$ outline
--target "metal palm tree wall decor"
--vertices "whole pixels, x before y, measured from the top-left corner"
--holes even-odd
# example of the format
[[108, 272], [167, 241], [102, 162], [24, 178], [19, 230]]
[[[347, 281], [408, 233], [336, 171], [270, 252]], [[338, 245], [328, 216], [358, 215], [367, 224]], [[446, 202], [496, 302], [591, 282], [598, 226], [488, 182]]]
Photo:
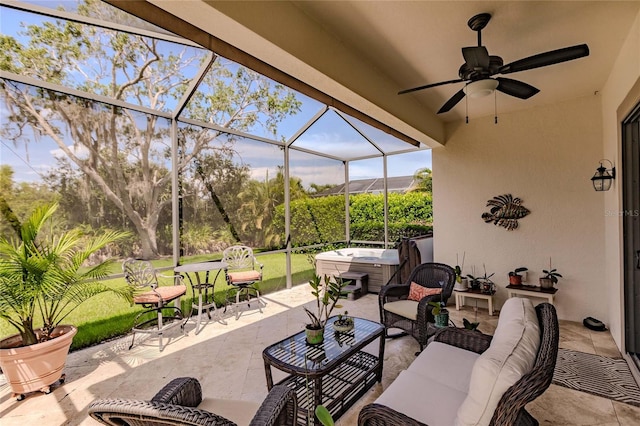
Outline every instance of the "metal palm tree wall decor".
[[515, 198], [510, 194], [505, 194], [491, 198], [493, 199], [488, 200], [486, 206], [491, 207], [490, 211], [482, 214], [482, 219], [487, 223], [493, 222], [494, 225], [502, 226], [503, 227], [510, 231], [518, 228], [518, 220], [528, 215], [530, 211], [522, 205], [522, 200], [519, 198]]

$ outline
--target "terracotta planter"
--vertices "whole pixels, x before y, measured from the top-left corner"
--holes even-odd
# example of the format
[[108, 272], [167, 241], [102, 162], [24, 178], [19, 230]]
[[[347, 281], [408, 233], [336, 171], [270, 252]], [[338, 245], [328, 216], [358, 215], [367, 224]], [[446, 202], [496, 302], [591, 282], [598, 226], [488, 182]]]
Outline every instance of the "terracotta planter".
[[522, 276], [520, 275], [510, 275], [509, 277], [509, 281], [510, 285], [521, 285], [522, 283]]
[[324, 328], [316, 329], [307, 327], [305, 328], [307, 344], [308, 343], [313, 345], [322, 343], [324, 339]]
[[56, 337], [48, 341], [29, 346], [15, 347], [21, 343], [20, 335], [15, 335], [2, 340], [0, 344], [4, 349], [0, 349], [0, 366], [13, 393], [19, 395], [35, 391], [49, 392], [49, 386], [61, 379], [68, 352], [77, 330], [75, 326], [63, 325], [56, 328], [53, 333]]

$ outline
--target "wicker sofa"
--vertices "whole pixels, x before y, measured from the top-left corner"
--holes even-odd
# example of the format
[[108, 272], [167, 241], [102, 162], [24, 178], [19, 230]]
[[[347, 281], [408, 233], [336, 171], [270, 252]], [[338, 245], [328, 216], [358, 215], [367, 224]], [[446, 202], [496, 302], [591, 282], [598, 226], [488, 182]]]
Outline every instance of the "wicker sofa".
[[406, 370], [402, 372], [374, 403], [364, 407], [359, 415], [359, 425], [419, 425], [440, 426], [493, 425], [497, 426], [534, 425], [539, 424], [525, 409], [525, 405], [539, 396], [547, 389], [551, 382], [558, 352], [559, 328], [554, 306], [544, 302], [534, 308], [529, 299], [513, 298], [507, 300], [502, 308], [496, 330], [492, 337], [476, 331], [454, 328], [446, 328], [437, 333], [434, 339]]
[[[216, 426], [234, 426], [247, 423], [251, 426], [284, 426], [295, 425], [297, 414], [297, 401], [294, 391], [283, 385], [277, 385], [273, 387], [261, 405], [227, 400], [203, 400], [200, 384], [196, 378], [182, 377], [173, 380], [165, 386], [149, 401], [125, 399], [99, 399], [92, 402], [88, 410], [90, 416], [101, 423], [111, 426], [201, 425]], [[230, 420], [232, 413], [237, 415], [236, 421]], [[213, 413], [207, 409], [218, 412]]]

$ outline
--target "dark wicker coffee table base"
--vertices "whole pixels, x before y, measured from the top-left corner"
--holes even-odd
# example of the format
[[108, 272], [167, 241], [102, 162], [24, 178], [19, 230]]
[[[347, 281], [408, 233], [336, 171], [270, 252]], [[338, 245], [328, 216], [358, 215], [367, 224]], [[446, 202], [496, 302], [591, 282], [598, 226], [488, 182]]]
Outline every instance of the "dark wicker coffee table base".
[[[330, 412], [335, 420], [345, 412], [378, 381], [376, 370], [378, 363], [378, 357], [361, 351], [355, 354], [329, 373], [322, 377], [322, 403]], [[290, 376], [280, 382], [295, 391], [298, 402], [298, 425], [308, 425], [307, 418], [313, 419], [315, 407], [313, 403], [314, 389], [316, 382], [312, 379], [308, 379], [303, 376]]]

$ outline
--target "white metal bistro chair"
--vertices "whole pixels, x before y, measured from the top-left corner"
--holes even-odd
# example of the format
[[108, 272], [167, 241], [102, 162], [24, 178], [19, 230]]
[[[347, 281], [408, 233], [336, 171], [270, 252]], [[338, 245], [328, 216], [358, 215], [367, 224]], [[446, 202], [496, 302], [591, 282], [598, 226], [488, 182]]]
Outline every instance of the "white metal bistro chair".
[[263, 264], [259, 263], [256, 259], [251, 248], [246, 246], [237, 245], [229, 247], [223, 251], [223, 257], [222, 262], [226, 263], [225, 275], [228, 285], [231, 286], [230, 290], [227, 294], [227, 301], [232, 300], [235, 296], [235, 302], [233, 302], [236, 320], [240, 317], [239, 306], [246, 303], [249, 307], [254, 300], [257, 303], [260, 313], [262, 313], [262, 307], [267, 305], [260, 296], [259, 285], [263, 277]]
[[[137, 315], [134, 321], [132, 342], [128, 349], [133, 348], [136, 332], [156, 335], [159, 339], [159, 350], [163, 351], [163, 332], [180, 325], [184, 331], [185, 319], [180, 307], [180, 297], [186, 293], [186, 287], [183, 283], [180, 275], [166, 275], [158, 274], [149, 261], [134, 259], [128, 259], [123, 262], [122, 267], [126, 281], [134, 290], [133, 302], [147, 309]], [[165, 286], [159, 286], [158, 276], [173, 279], [175, 285]], [[154, 317], [148, 318], [151, 312], [157, 313]], [[174, 306], [167, 305], [175, 301]]]

